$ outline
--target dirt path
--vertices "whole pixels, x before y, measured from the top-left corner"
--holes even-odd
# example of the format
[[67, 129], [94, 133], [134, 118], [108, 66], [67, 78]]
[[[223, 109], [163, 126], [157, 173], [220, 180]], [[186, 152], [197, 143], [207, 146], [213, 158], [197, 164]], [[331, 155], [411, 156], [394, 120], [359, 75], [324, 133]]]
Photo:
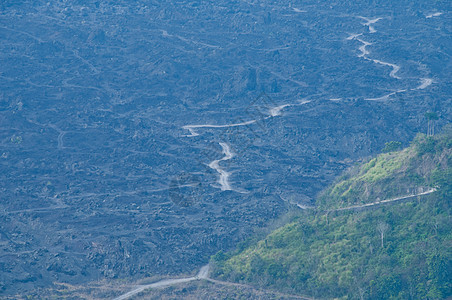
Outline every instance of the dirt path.
[[[188, 282], [200, 280], [205, 280], [215, 284], [225, 285], [226, 286], [248, 288], [259, 291], [264, 291], [250, 285], [230, 282], [222, 281], [214, 279], [209, 278], [209, 272], [211, 266], [207, 265], [202, 267], [196, 276], [184, 278], [170, 279], [162, 280], [151, 284], [145, 285], [140, 285], [128, 292], [113, 299], [116, 300], [125, 300], [142, 292], [148, 289], [165, 287], [167, 286], [176, 285]], [[298, 299], [311, 300], [314, 299], [305, 296], [293, 295], [281, 293], [274, 291], [267, 291], [275, 294], [279, 296], [295, 298]]]
[[409, 199], [415, 197], [429, 194], [434, 192], [438, 189], [434, 188], [433, 188], [429, 190], [428, 191], [416, 194], [408, 195], [390, 199], [378, 201], [376, 202], [368, 203], [360, 205], [356, 205], [332, 210], [329, 210], [329, 212], [349, 210], [358, 209], [368, 207], [376, 206], [387, 203]]
[[[436, 188], [432, 188], [427, 191], [421, 193], [408, 195], [403, 196], [384, 200], [364, 204], [360, 205], [355, 205], [342, 208], [332, 209], [330, 210], [326, 210], [327, 213], [332, 212], [350, 210], [363, 208], [377, 206], [388, 203], [393, 202], [404, 200], [419, 196], [430, 194], [438, 190]], [[296, 206], [303, 210], [314, 210], [317, 208], [314, 206], [307, 206], [300, 204], [297, 203]]]

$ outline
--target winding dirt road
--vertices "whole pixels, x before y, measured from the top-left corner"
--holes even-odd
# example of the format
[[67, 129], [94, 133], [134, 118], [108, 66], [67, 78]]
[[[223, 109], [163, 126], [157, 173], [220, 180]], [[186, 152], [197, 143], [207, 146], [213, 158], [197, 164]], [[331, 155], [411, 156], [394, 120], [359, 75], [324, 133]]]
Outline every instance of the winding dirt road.
[[201, 280], [208, 279], [208, 275], [210, 266], [207, 265], [202, 267], [196, 276], [184, 278], [171, 279], [167, 279], [156, 282], [151, 284], [145, 285], [140, 285], [136, 287], [130, 291], [114, 299], [115, 300], [123, 300], [128, 299], [133, 296], [144, 291], [144, 290], [163, 287], [189, 282], [197, 280]]
[[334, 211], [340, 211], [357, 209], [369, 207], [376, 206], [388, 203], [393, 202], [404, 200], [419, 196], [430, 194], [438, 190], [436, 188], [432, 188], [425, 192], [403, 196], [395, 198], [388, 199], [360, 205], [356, 205], [332, 210], [329, 210], [329, 212]]
[[[148, 289], [159, 288], [174, 285], [176, 285], [188, 282], [200, 280], [205, 280], [210, 282], [216, 284], [234, 287], [250, 288], [250, 289], [262, 291], [250, 285], [230, 282], [222, 281], [214, 279], [209, 278], [209, 272], [211, 266], [207, 265], [202, 267], [196, 276], [184, 278], [162, 280], [151, 284], [145, 285], [140, 285], [136, 287], [130, 291], [113, 299], [116, 300], [125, 300], [130, 298]], [[304, 296], [287, 294], [281, 293], [274, 291], [267, 291], [280, 296], [306, 300], [313, 300], [313, 298], [308, 297]]]
[[229, 177], [230, 173], [222, 169], [219, 165], [220, 162], [228, 160], [234, 157], [234, 154], [232, 153], [228, 144], [221, 142], [219, 143], [222, 148], [224, 156], [225, 155], [222, 159], [212, 161], [208, 166], [212, 169], [216, 170], [220, 175], [218, 182], [222, 191], [231, 190], [233, 190], [229, 182]]

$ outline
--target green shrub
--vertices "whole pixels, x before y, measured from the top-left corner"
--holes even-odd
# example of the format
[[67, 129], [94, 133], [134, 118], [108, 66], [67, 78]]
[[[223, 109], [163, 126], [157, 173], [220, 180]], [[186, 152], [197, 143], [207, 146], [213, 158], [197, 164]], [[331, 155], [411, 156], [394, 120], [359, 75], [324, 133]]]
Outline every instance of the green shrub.
[[390, 142], [385, 143], [385, 146], [382, 151], [384, 153], [392, 152], [395, 151], [400, 150], [401, 146], [402, 148], [402, 142], [392, 141]]

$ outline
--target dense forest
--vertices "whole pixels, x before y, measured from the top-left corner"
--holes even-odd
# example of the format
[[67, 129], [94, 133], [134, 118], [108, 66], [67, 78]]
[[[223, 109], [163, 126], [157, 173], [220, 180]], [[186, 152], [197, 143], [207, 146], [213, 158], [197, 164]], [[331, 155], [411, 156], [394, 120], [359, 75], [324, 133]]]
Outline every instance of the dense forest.
[[452, 131], [450, 126], [437, 136], [418, 135], [407, 148], [397, 151], [400, 144], [396, 142], [388, 143], [380, 155], [352, 168], [319, 196], [316, 208], [304, 211], [296, 216], [287, 224], [262, 238], [251, 240], [232, 253], [218, 253], [212, 259], [214, 270], [212, 276], [225, 280], [251, 283], [256, 286], [268, 286], [276, 290], [307, 295], [318, 298], [363, 299], [443, 299], [452, 295], [451, 211], [452, 179]]

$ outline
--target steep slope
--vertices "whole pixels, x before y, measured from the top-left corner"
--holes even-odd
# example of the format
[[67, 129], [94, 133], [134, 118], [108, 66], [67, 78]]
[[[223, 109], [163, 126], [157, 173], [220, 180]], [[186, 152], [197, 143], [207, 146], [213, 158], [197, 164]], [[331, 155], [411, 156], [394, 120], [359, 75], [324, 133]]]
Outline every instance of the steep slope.
[[[230, 254], [219, 253], [211, 259], [214, 266], [213, 275], [224, 280], [253, 283], [258, 286], [269, 286], [280, 291], [304, 293], [321, 298], [367, 299], [441, 299], [451, 295], [452, 259], [451, 246], [451, 189], [452, 133], [446, 130], [442, 135], [433, 137], [418, 135], [411, 146], [401, 151], [381, 154], [375, 158], [350, 170], [320, 196], [318, 201], [319, 205], [315, 211], [305, 211], [288, 224], [276, 230], [261, 240]], [[424, 192], [429, 189], [435, 191], [424, 195], [386, 203], [377, 203], [381, 200]], [[337, 210], [366, 203], [376, 203], [376, 205], [361, 209]]]

